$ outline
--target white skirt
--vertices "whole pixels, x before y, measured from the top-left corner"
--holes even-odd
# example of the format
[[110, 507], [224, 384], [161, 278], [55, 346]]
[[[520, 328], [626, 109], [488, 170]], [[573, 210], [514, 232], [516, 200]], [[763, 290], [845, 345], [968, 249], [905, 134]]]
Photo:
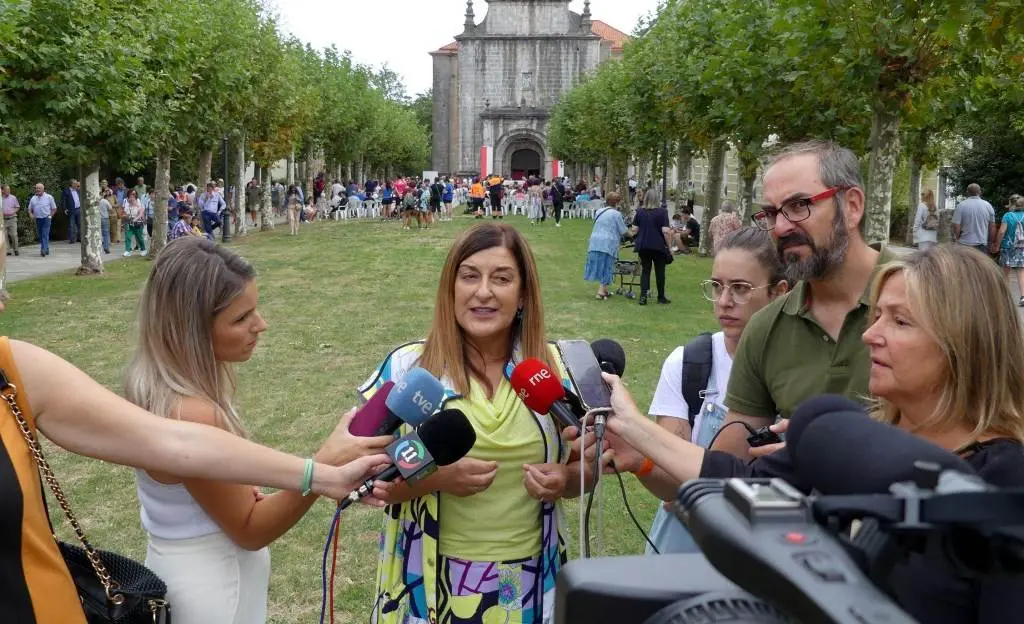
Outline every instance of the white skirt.
[[168, 588], [167, 599], [170, 604], [174, 624], [262, 624], [266, 621], [270, 564], [269, 550], [247, 551], [238, 546], [222, 532], [190, 539], [168, 540], [150, 535], [145, 564], [165, 582]]

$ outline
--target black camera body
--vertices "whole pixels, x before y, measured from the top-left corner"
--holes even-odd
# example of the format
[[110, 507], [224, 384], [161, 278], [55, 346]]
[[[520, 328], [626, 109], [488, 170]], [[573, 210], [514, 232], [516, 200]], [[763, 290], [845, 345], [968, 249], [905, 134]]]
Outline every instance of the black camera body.
[[937, 551], [966, 574], [1024, 574], [1024, 503], [1024, 490], [996, 490], [976, 477], [930, 465], [914, 466], [919, 469], [914, 482], [892, 484], [889, 494], [807, 497], [780, 479], [699, 479], [688, 482], [679, 490], [675, 511], [701, 549], [701, 554], [576, 560], [565, 565], [557, 581], [555, 623], [560, 624], [775, 624], [794, 621], [806, 624], [911, 624], [915, 621], [883, 591], [894, 562], [912, 552]]

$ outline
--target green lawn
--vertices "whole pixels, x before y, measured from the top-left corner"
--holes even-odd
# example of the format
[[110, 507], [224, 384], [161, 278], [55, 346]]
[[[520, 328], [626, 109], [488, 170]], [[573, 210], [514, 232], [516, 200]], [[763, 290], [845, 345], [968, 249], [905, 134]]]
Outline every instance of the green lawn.
[[[334, 222], [305, 225], [298, 239], [287, 235], [287, 227], [237, 240], [233, 247], [255, 264], [260, 273], [261, 311], [271, 326], [251, 361], [239, 367], [239, 406], [255, 440], [296, 454], [309, 455], [332, 429], [340, 415], [356, 402], [355, 389], [393, 347], [423, 336], [429, 325], [435, 290], [446, 252], [457, 233], [473, 224], [473, 219], [461, 217], [427, 231], [402, 232], [396, 224]], [[668, 268], [668, 292], [672, 305], [641, 308], [619, 296], [604, 302], [594, 300], [594, 286], [581, 280], [591, 222], [584, 220], [565, 221], [559, 230], [550, 224], [531, 226], [522, 218], [508, 219], [526, 234], [538, 259], [550, 338], [617, 338], [628, 353], [627, 380], [641, 407], [649, 403], [666, 354], [699, 332], [715, 328], [710, 305], [700, 297], [698, 283], [710, 273], [710, 261], [684, 255]], [[0, 320], [4, 334], [41, 345], [66, 358], [109, 387], [117, 389], [131, 349], [134, 306], [151, 262], [138, 257], [109, 265], [105, 278], [80, 278], [65, 274], [11, 284], [12, 298]], [[82, 523], [96, 545], [143, 559], [145, 547], [131, 471], [51, 450], [51, 460]], [[318, 617], [320, 601], [320, 560], [332, 505], [321, 500], [295, 528], [272, 546], [271, 621], [283, 623], [312, 622]], [[357, 505], [342, 517], [336, 604], [341, 622], [362, 622], [371, 605], [380, 513]], [[641, 553], [642, 539], [629, 520], [613, 478], [604, 484], [604, 555]], [[646, 529], [657, 504], [631, 477], [626, 477], [631, 503]], [[575, 544], [576, 505], [566, 505]]]

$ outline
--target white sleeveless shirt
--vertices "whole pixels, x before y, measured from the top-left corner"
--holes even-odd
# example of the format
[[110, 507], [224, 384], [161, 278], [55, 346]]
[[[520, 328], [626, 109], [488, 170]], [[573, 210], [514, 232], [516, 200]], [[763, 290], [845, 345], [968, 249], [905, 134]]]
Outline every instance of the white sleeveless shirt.
[[182, 484], [164, 484], [155, 480], [142, 470], [136, 470], [137, 495], [140, 502], [140, 513], [142, 526], [150, 534], [159, 538], [172, 540], [194, 538], [221, 532], [220, 528], [201, 507]]

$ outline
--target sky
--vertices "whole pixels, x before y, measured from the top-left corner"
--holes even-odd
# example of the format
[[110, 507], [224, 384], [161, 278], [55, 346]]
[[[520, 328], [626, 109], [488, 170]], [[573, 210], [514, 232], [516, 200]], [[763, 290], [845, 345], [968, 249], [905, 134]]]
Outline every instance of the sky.
[[[334, 43], [339, 50], [350, 50], [354, 62], [379, 68], [385, 64], [402, 77], [410, 97], [425, 91], [432, 86], [432, 61], [429, 53], [453, 41], [455, 35], [461, 34], [465, 18], [466, 0], [276, 0], [276, 10], [281, 16], [284, 29], [315, 48], [324, 48]], [[632, 32], [639, 18], [657, 10], [658, 0], [591, 0], [592, 16], [628, 34]], [[477, 24], [483, 19], [487, 8], [486, 0], [473, 0]], [[578, 13], [582, 12], [583, 0], [571, 0], [570, 9]]]

